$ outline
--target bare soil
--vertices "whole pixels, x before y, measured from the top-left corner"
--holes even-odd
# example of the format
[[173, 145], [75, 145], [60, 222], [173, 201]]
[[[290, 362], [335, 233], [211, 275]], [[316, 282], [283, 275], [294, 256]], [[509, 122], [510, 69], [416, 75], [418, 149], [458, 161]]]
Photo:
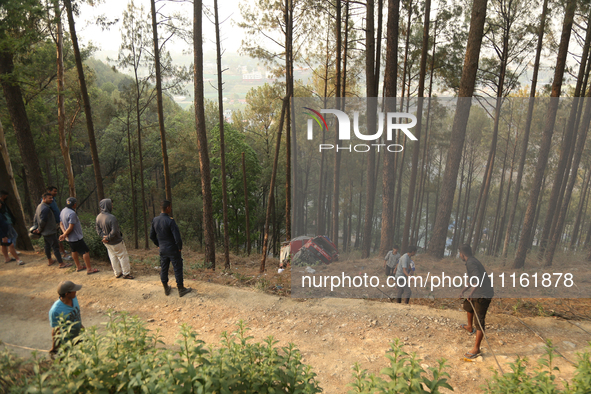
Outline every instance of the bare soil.
[[[195, 291], [180, 299], [175, 289], [168, 298], [164, 293], [158, 276], [157, 251], [133, 251], [132, 268], [135, 280], [116, 279], [107, 262], [92, 261], [101, 272], [91, 275], [48, 265], [41, 254], [23, 252], [21, 257], [27, 264], [21, 267], [11, 263], [0, 266], [0, 340], [7, 344], [38, 349], [49, 349], [51, 345], [51, 331], [48, 320], [48, 311], [57, 297], [56, 290], [59, 282], [69, 279], [84, 286], [78, 294], [84, 326], [99, 325], [107, 320], [106, 310], [126, 311], [145, 320], [149, 329], [158, 330], [167, 345], [173, 346], [181, 323], [190, 324], [205, 342], [218, 344], [221, 331], [233, 331], [235, 322], [244, 319], [256, 341], [273, 335], [281, 347], [293, 341], [300, 350], [306, 364], [311, 364], [325, 393], [346, 393], [351, 379], [351, 366], [356, 362], [375, 374], [388, 365], [384, 355], [392, 338], [401, 338], [407, 352], [416, 353], [424, 367], [435, 366], [438, 359], [446, 358], [449, 365], [450, 382], [456, 393], [479, 392], [497, 367], [493, 355], [494, 351], [505, 373], [509, 371], [509, 364], [519, 356], [529, 357], [531, 367], [536, 365], [534, 360], [544, 353], [544, 344], [540, 337], [551, 339], [563, 356], [556, 359], [558, 381], [571, 379], [574, 369], [571, 363], [591, 339], [591, 321], [579, 320], [589, 312], [589, 300], [521, 300], [515, 308], [516, 300], [495, 300], [487, 318], [487, 333], [489, 344], [483, 343], [483, 355], [478, 362], [465, 362], [461, 356], [472, 347], [474, 338], [458, 327], [467, 319], [458, 300], [412, 300], [409, 306], [374, 300], [324, 298], [303, 300], [289, 298], [289, 270], [280, 275], [276, 273], [276, 260], [270, 260], [266, 274], [258, 274], [260, 256], [233, 258], [232, 273], [222, 271], [223, 259], [218, 259], [218, 271], [204, 269], [199, 262], [202, 256], [194, 254], [185, 255], [185, 286], [192, 286]], [[533, 317], [550, 311], [580, 319], [575, 321], [551, 317]], [[30, 356], [30, 351], [17, 347], [9, 347], [20, 356]], [[171, 272], [171, 283], [174, 287], [174, 277]], [[517, 311], [519, 319], [511, 314]]]

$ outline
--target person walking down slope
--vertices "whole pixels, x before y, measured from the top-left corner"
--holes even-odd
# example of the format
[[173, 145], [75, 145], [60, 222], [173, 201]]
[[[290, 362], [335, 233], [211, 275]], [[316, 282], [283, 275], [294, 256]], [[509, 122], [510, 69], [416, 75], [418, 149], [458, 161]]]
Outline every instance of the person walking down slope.
[[183, 260], [181, 255], [182, 247], [182, 241], [179, 229], [174, 219], [170, 217], [172, 210], [171, 201], [165, 200], [161, 204], [161, 214], [152, 220], [150, 238], [159, 249], [161, 265], [160, 276], [167, 297], [171, 293], [171, 288], [168, 284], [168, 274], [170, 263], [172, 263], [179, 294], [180, 298], [192, 291], [190, 287], [185, 288], [183, 281]]
[[124, 243], [122, 233], [118, 224], [116, 217], [112, 214], [113, 204], [111, 199], [104, 199], [99, 202], [101, 212], [96, 219], [96, 230], [107, 250], [116, 278], [134, 279], [130, 271], [129, 257]]
[[[86, 270], [88, 275], [89, 275], [99, 272], [99, 270], [91, 267], [89, 249], [83, 238], [82, 228], [77, 213], [76, 214], [77, 200], [73, 197], [69, 197], [66, 202], [66, 206], [60, 214], [60, 225], [63, 233], [59, 238], [60, 241], [67, 240], [72, 251], [72, 255], [78, 272]], [[86, 266], [81, 266], [79, 259], [79, 255], [81, 254]]]
[[72, 266], [72, 263], [64, 263], [60, 254], [59, 243], [57, 233], [57, 224], [51, 208], [50, 206], [53, 201], [53, 195], [47, 191], [42, 197], [42, 201], [37, 207], [34, 219], [34, 224], [38, 227], [33, 232], [43, 236], [45, 243], [45, 253], [48, 260], [48, 265], [51, 266], [56, 262], [51, 259], [51, 250], [53, 249], [54, 254], [59, 264], [59, 268], [66, 268]]

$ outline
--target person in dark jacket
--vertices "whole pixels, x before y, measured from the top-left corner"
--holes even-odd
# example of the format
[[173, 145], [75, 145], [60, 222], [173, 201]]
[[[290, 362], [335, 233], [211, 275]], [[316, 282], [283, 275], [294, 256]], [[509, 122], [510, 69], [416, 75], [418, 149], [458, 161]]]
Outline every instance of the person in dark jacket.
[[59, 242], [57, 234], [57, 224], [50, 206], [53, 201], [53, 195], [47, 191], [42, 197], [42, 201], [38, 206], [35, 213], [34, 222], [38, 227], [32, 232], [42, 235], [44, 237], [45, 245], [45, 252], [49, 266], [53, 265], [55, 262], [51, 257], [51, 250], [53, 249], [54, 254], [59, 264], [59, 268], [66, 268], [72, 266], [72, 263], [64, 264], [59, 248]]
[[[481, 342], [484, 336], [486, 314], [494, 294], [494, 289], [487, 273], [480, 261], [474, 257], [471, 246], [467, 244], [460, 245], [460, 258], [465, 262], [468, 278], [467, 286], [461, 291], [460, 298], [464, 298], [464, 294], [468, 289], [472, 289], [464, 301], [463, 308], [467, 313], [468, 324], [460, 326], [471, 334], [476, 333], [475, 343], [473, 348], [468, 352], [464, 354], [465, 358], [472, 359], [477, 358], [481, 353], [480, 348]], [[472, 287], [472, 277], [478, 278], [478, 284]]]
[[172, 263], [179, 294], [180, 298], [193, 290], [189, 287], [185, 288], [183, 281], [183, 262], [181, 254], [182, 248], [182, 241], [179, 229], [174, 219], [170, 217], [172, 210], [171, 201], [165, 200], [161, 202], [161, 214], [152, 220], [150, 238], [159, 249], [161, 265], [160, 273], [166, 296], [170, 294], [171, 288], [168, 284], [168, 274], [170, 263]]
[[[26, 264], [18, 257], [18, 253], [15, 248], [18, 235], [14, 227], [17, 220], [6, 203], [8, 196], [8, 192], [1, 190], [0, 193], [0, 220], [3, 220], [6, 225], [6, 234], [1, 238], [7, 238], [2, 240], [1, 245], [1, 250], [5, 259], [5, 263], [9, 263], [15, 260], [19, 266]], [[12, 254], [13, 258], [9, 258], [9, 252]]]
[[[60, 210], [57, 204], [56, 198], [58, 193], [58, 188], [54, 186], [48, 186], [45, 191], [49, 193], [53, 196], [53, 202], [49, 205], [55, 219], [58, 231], [57, 235], [60, 236], [61, 229], [60, 222]], [[69, 252], [65, 251], [62, 241], [58, 242], [60, 253], [64, 256], [63, 259], [66, 260], [72, 260], [73, 258], [69, 254]]]
[[99, 202], [101, 212], [96, 219], [96, 228], [97, 234], [101, 237], [102, 241], [107, 249], [108, 253], [116, 278], [134, 279], [130, 271], [130, 267], [129, 258], [120, 228], [116, 217], [112, 214], [113, 204], [111, 199], [104, 199]]

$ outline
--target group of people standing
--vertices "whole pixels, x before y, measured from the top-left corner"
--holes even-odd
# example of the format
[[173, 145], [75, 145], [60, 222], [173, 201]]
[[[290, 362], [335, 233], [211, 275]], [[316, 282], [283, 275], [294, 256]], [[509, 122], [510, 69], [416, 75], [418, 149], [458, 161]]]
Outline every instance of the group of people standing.
[[[479, 285], [474, 287], [469, 284], [461, 291], [460, 296], [463, 301], [462, 306], [467, 314], [467, 324], [463, 324], [459, 327], [472, 335], [476, 333], [474, 347], [463, 355], [465, 359], [471, 360], [480, 356], [481, 352], [480, 347], [484, 335], [486, 315], [494, 294], [494, 289], [487, 273], [481, 262], [474, 256], [471, 246], [467, 244], [462, 244], [459, 249], [459, 257], [465, 264], [468, 277], [483, 278]], [[416, 254], [417, 250], [416, 246], [409, 247], [406, 253], [401, 256], [398, 245], [388, 252], [384, 259], [385, 275], [396, 277], [397, 289], [396, 302], [401, 303], [403, 297], [408, 305], [412, 292], [409, 285], [408, 277], [414, 274], [415, 265], [411, 258]], [[399, 282], [399, 278], [405, 278]]]
[[[75, 197], [69, 197], [66, 201], [66, 207], [60, 212], [56, 202], [54, 198], [57, 194], [57, 187], [50, 186], [43, 195], [41, 203], [36, 208], [33, 227], [31, 229], [31, 233], [38, 236], [42, 236], [44, 240], [44, 250], [49, 266], [54, 265], [57, 259], [58, 267], [64, 269], [72, 266], [72, 263], [65, 263], [62, 255], [65, 251], [61, 242], [66, 240], [70, 246], [72, 257], [76, 266], [76, 272], [86, 271], [89, 276], [100, 271], [92, 266], [90, 260], [89, 249], [83, 238], [83, 234], [80, 221], [76, 212], [77, 200]], [[80, 264], [80, 255], [83, 259], [84, 265]], [[52, 250], [56, 260], [52, 259], [51, 254]], [[61, 231], [61, 235], [57, 234]]]
[[[161, 264], [160, 275], [166, 297], [171, 294], [172, 289], [168, 282], [168, 272], [171, 263], [173, 266], [179, 297], [189, 294], [193, 289], [184, 286], [183, 275], [182, 240], [178, 226], [171, 216], [172, 210], [172, 205], [170, 201], [164, 200], [161, 205], [161, 214], [153, 219], [151, 227], [150, 238], [159, 249]], [[113, 204], [112, 199], [104, 199], [99, 202], [100, 212], [96, 219], [96, 230], [107, 250], [116, 278], [134, 279], [130, 271], [129, 257], [123, 240], [123, 236], [116, 217], [112, 214]], [[53, 304], [49, 312], [50, 325], [52, 329], [52, 347], [50, 352], [52, 356], [56, 354], [60, 345], [59, 337], [60, 316], [73, 324], [72, 328], [66, 336], [66, 340], [71, 340], [78, 336], [83, 327], [77, 293], [83, 286], [69, 281], [62, 281], [58, 287], [59, 299]], [[59, 239], [60, 241], [67, 240], [71, 248], [78, 271], [87, 269], [89, 274], [99, 271], [90, 266], [90, 260], [88, 248], [83, 239], [82, 229], [76, 211], [76, 198], [68, 197], [66, 206], [60, 214], [60, 226], [63, 232]], [[38, 227], [33, 231], [44, 236], [46, 257], [51, 260], [51, 249], [57, 257], [61, 255], [56, 243], [55, 233], [46, 230], [47, 210], [54, 198], [46, 193], [43, 197], [43, 201], [38, 208], [35, 217], [35, 222]], [[83, 256], [86, 266], [79, 267], [79, 253]]]
[[409, 284], [408, 277], [414, 274], [415, 269], [415, 265], [411, 258], [417, 253], [417, 246], [410, 246], [405, 253], [401, 256], [399, 252], [399, 246], [395, 245], [392, 250], [388, 252], [384, 259], [384, 265], [386, 276], [394, 276], [398, 284], [398, 278], [404, 278], [397, 287], [397, 291], [396, 302], [402, 303], [403, 297], [406, 304], [409, 304], [410, 298], [412, 294]]

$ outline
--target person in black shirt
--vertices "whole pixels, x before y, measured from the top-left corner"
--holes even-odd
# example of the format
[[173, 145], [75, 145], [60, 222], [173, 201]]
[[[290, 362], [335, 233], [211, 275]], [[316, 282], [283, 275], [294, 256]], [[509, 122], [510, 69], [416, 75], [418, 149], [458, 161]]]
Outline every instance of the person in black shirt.
[[[468, 289], [472, 289], [464, 300], [463, 307], [467, 314], [468, 324], [460, 326], [471, 334], [476, 333], [476, 338], [474, 346], [471, 350], [464, 355], [465, 358], [474, 359], [480, 355], [480, 345], [484, 335], [486, 313], [494, 295], [494, 291], [489, 277], [480, 261], [474, 257], [470, 245], [464, 244], [460, 246], [460, 258], [465, 262], [467, 271], [468, 279], [467, 285], [461, 292], [460, 298], [464, 298], [464, 294]], [[478, 285], [474, 287], [470, 285], [477, 282], [473, 277], [478, 277]], [[477, 318], [474, 318], [475, 313]]]
[[181, 256], [182, 246], [182, 241], [179, 229], [174, 219], [169, 216], [172, 211], [171, 201], [165, 200], [161, 204], [161, 214], [153, 219], [151, 227], [150, 238], [159, 249], [161, 265], [160, 276], [167, 296], [171, 293], [171, 288], [168, 284], [168, 274], [170, 262], [172, 263], [179, 293], [179, 297], [182, 297], [193, 290], [189, 287], [185, 289], [183, 281], [183, 261]]

